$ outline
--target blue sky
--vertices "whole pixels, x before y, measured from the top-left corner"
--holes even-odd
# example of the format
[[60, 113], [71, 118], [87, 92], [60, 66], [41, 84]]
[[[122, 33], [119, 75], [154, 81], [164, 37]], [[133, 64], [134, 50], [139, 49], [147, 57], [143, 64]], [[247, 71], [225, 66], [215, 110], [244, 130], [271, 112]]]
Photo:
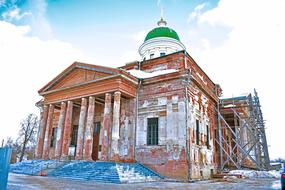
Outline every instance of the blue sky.
[[[155, 27], [160, 15], [161, 6], [164, 10], [164, 16], [169, 26], [175, 30], [189, 53], [214, 82], [222, 86], [225, 97], [236, 96], [246, 92], [251, 92], [255, 87], [259, 93], [266, 124], [270, 154], [272, 158], [281, 157], [285, 158], [285, 149], [280, 146], [280, 139], [284, 138], [285, 129], [283, 119], [285, 103], [281, 97], [285, 97], [284, 78], [285, 20], [285, 0], [279, 0], [147, 0], [135, 1], [119, 0], [48, 0], [0, 0], [0, 54], [2, 66], [0, 72], [1, 91], [0, 98], [5, 109], [3, 118], [1, 117], [2, 126], [10, 126], [6, 128], [0, 127], [0, 139], [4, 139], [8, 136], [16, 137], [20, 121], [30, 113], [40, 113], [34, 103], [41, 99], [36, 92], [59, 73], [75, 61], [79, 61], [113, 67], [117, 67], [134, 60], [140, 60], [138, 49], [142, 43], [148, 31]], [[11, 78], [11, 71], [16, 76]]]
[[[118, 57], [124, 54], [124, 49], [118, 48], [117, 44], [125, 44], [125, 48], [130, 50], [137, 49], [139, 44], [133, 41], [132, 36], [139, 31], [145, 31], [145, 33], [153, 28], [160, 17], [161, 8], [163, 7], [165, 19], [168, 21], [170, 27], [175, 28], [185, 42], [189, 41], [189, 36], [186, 32], [190, 29], [190, 25], [187, 21], [189, 15], [198, 4], [206, 3], [204, 11], [212, 8], [217, 5], [217, 1], [201, 1], [197, 0], [193, 1], [181, 0], [162, 0], [158, 1], [154, 0], [137, 1], [125, 0], [88, 0], [84, 1], [72, 0], [54, 0], [46, 1], [42, 0], [18, 1], [5, 1], [0, 12], [2, 19], [17, 25], [30, 25], [32, 29], [29, 35], [33, 36], [37, 36], [44, 40], [48, 40], [54, 38], [71, 43], [74, 47], [79, 49], [86, 53], [89, 57], [94, 57], [94, 52], [97, 52], [96, 58], [103, 59], [104, 52], [110, 52], [113, 56]], [[13, 19], [3, 16], [7, 12], [15, 10], [17, 7], [19, 10], [19, 15], [27, 14], [20, 19]], [[118, 66], [118, 63], [113, 66]]]
[[[187, 18], [198, 4], [207, 3], [205, 10], [210, 9], [217, 5], [217, 1], [208, 1], [194, 0], [190, 1], [184, 0], [162, 0], [158, 1], [154, 0], [137, 1], [127, 0], [87, 0], [83, 1], [75, 0], [51, 0], [47, 1], [39, 0], [32, 0], [28, 1], [22, 0], [2, 0], [3, 2], [0, 11], [1, 17], [5, 20], [2, 15], [5, 12], [13, 10], [17, 7], [23, 12], [30, 12], [34, 15], [44, 14], [51, 26], [55, 35], [55, 36], [65, 38], [64, 34], [70, 35], [70, 30], [79, 31], [89, 29], [83, 33], [92, 36], [92, 33], [99, 33], [94, 29], [103, 27], [106, 30], [112, 29], [113, 30], [125, 30], [123, 28], [132, 26], [130, 29], [134, 30], [139, 28], [144, 29], [153, 27], [153, 23], [160, 17], [160, 10], [162, 6], [164, 9], [164, 14], [168, 19], [169, 21], [178, 25], [183, 25], [185, 26]], [[28, 15], [26, 19], [22, 19], [18, 24], [24, 21], [31, 20], [31, 19]], [[44, 11], [42, 7], [46, 7]]]

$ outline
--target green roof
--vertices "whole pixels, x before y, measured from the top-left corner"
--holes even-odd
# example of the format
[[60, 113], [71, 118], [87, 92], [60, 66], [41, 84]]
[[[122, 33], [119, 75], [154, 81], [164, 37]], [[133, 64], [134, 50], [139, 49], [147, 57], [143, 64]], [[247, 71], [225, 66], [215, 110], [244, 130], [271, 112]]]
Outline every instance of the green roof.
[[180, 41], [179, 37], [176, 32], [172, 29], [167, 27], [158, 27], [156, 28], [155, 28], [149, 32], [145, 38], [144, 42], [145, 41], [147, 41], [147, 40], [159, 37], [166, 37], [175, 39], [179, 41]]

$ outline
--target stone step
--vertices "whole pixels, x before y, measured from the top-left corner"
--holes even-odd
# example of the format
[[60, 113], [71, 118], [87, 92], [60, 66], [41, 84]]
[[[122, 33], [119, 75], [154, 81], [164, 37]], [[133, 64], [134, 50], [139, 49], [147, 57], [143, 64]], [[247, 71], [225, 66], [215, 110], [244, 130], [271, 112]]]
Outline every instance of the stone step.
[[[61, 162], [52, 160], [46, 161], [40, 160], [31, 161], [23, 162], [12, 165], [10, 172], [19, 173], [34, 175], [39, 175], [44, 173], [45, 175], [55, 177], [60, 177], [64, 178], [86, 180], [95, 181], [107, 183], [130, 183], [152, 181], [157, 181], [163, 179], [160, 175], [139, 163], [127, 163], [105, 162], [76, 161], [66, 162]], [[33, 170], [33, 172], [30, 171]]]

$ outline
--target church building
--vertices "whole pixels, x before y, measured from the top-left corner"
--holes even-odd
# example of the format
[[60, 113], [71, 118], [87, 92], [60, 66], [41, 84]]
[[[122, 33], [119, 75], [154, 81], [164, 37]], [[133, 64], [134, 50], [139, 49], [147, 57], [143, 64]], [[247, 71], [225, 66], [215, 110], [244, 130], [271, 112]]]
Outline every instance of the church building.
[[37, 104], [41, 110], [40, 126], [35, 155], [37, 159], [74, 160], [124, 162], [138, 162], [167, 177], [182, 180], [209, 178], [217, 169], [218, 165], [217, 148], [214, 141], [215, 129], [217, 125], [217, 115], [216, 111], [219, 101], [219, 97], [222, 91], [219, 85], [214, 83], [187, 52], [177, 33], [167, 25], [166, 21], [161, 18], [157, 27], [149, 32], [139, 50], [142, 60], [130, 63], [118, 68], [109, 67], [78, 62], [73, 63], [38, 91], [42, 98]]

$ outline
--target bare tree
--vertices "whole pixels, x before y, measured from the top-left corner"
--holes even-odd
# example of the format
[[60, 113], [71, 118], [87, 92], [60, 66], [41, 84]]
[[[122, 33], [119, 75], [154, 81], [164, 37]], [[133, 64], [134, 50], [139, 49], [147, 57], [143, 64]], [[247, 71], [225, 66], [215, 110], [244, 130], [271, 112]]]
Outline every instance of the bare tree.
[[14, 142], [12, 138], [13, 137], [7, 137], [6, 140], [5, 146], [9, 147], [13, 147]]
[[36, 140], [36, 136], [39, 122], [38, 119], [38, 117], [34, 114], [29, 114], [20, 124], [19, 136], [17, 140], [18, 143], [15, 143], [20, 145], [20, 146], [17, 152], [20, 154], [19, 159], [20, 163], [22, 161], [25, 154], [26, 154], [26, 150], [30, 149], [34, 149]]

